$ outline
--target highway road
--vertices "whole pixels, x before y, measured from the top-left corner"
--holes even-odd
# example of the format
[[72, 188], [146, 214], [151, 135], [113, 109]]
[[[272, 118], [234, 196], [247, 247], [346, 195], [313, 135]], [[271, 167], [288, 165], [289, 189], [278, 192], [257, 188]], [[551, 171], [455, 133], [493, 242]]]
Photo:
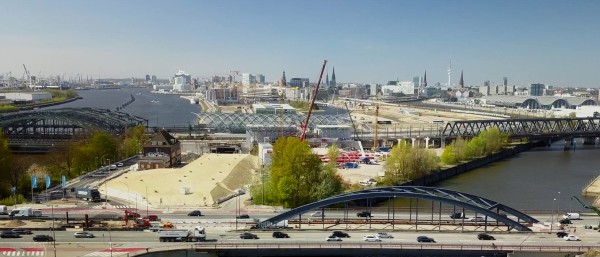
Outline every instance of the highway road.
[[[387, 232], [395, 237], [391, 239], [382, 239], [382, 243], [372, 242], [366, 242], [362, 239], [364, 235], [372, 234], [376, 231], [348, 231], [350, 238], [344, 238], [342, 242], [326, 242], [326, 238], [332, 231], [287, 231], [291, 238], [283, 239], [275, 239], [271, 237], [271, 231], [264, 231], [252, 232], [258, 235], [260, 239], [256, 240], [239, 238], [239, 231], [228, 231], [220, 229], [207, 229], [207, 241], [201, 244], [218, 244], [223, 243], [234, 244], [257, 243], [261, 244], [286, 243], [353, 244], [417, 244], [416, 236], [425, 235], [435, 238], [437, 244], [444, 245], [467, 246], [489, 246], [493, 243], [499, 247], [506, 246], [595, 246], [599, 245], [600, 233], [593, 230], [580, 231], [578, 235], [583, 241], [565, 241], [554, 234], [546, 233], [527, 234], [519, 233], [508, 234], [504, 233], [490, 233], [497, 239], [494, 241], [478, 240], [475, 233], [439, 233], [430, 231], [424, 232]], [[190, 243], [160, 243], [154, 232], [93, 232], [96, 238], [74, 238], [73, 231], [55, 231], [57, 256], [106, 256], [110, 253], [109, 249], [113, 247], [113, 256], [133, 252], [143, 252], [147, 248], [164, 248], [165, 246], [190, 245]], [[32, 242], [32, 235], [27, 235], [17, 239], [0, 239], [0, 256], [36, 256], [43, 249], [47, 256], [53, 256], [54, 250], [54, 243], [40, 243]], [[52, 231], [36, 231], [35, 234], [47, 234], [52, 235]], [[21, 255], [16, 255], [17, 251]]]

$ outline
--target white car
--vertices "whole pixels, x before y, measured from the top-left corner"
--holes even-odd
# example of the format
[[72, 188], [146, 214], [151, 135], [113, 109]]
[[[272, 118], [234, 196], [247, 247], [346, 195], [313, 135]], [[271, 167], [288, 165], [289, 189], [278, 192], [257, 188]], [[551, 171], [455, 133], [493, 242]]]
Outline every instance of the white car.
[[379, 237], [371, 235], [365, 235], [364, 237], [363, 235], [363, 240], [367, 242], [380, 242], [382, 241]]
[[328, 237], [327, 236], [326, 241], [342, 241], [342, 239], [336, 236], [332, 236], [334, 235]]
[[393, 236], [385, 232], [378, 232], [376, 236], [380, 238], [394, 238]]
[[95, 236], [91, 233], [83, 231], [84, 232], [78, 232], [74, 233], [74, 237], [77, 238], [94, 238]]
[[578, 237], [574, 235], [569, 235], [562, 238], [566, 241], [580, 241], [579, 237]]
[[322, 212], [318, 211], [313, 213], [312, 212], [311, 217], [325, 217], [325, 216]]
[[485, 222], [485, 219], [482, 217], [474, 217], [470, 219], [470, 221], [475, 222]]
[[121, 163], [119, 163], [115, 166], [119, 167], [123, 167], [124, 165], [124, 164], [120, 162]]

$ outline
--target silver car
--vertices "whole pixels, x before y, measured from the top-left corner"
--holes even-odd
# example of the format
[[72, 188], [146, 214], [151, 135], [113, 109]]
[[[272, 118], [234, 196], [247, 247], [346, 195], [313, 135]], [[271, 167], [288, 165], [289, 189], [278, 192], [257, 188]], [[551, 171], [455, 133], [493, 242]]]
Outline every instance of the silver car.
[[82, 232], [78, 232], [74, 233], [74, 237], [77, 238], [94, 238], [95, 236], [91, 233], [83, 231]]
[[378, 232], [376, 236], [380, 238], [394, 238], [393, 236], [385, 232]]

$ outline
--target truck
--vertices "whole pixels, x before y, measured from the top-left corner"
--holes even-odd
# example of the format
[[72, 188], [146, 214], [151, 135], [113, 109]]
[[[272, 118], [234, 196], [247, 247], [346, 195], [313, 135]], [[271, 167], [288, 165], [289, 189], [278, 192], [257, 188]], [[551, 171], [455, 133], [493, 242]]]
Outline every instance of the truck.
[[7, 215], [8, 213], [8, 209], [6, 205], [0, 205], [0, 215]]
[[577, 220], [581, 219], [580, 214], [581, 213], [567, 213], [562, 216], [564, 220], [565, 219], [573, 220]]
[[86, 188], [76, 188], [74, 189], [76, 198], [85, 200], [95, 202], [101, 201], [101, 197], [100, 193], [98, 189]]
[[177, 241], [182, 242], [192, 242], [205, 241], [206, 237], [205, 228], [200, 226], [197, 226], [191, 229], [166, 229], [158, 230], [157, 235], [160, 242], [175, 242]]
[[43, 215], [42, 214], [41, 210], [34, 210], [30, 207], [21, 207], [12, 210], [9, 215], [11, 217], [40, 217]]

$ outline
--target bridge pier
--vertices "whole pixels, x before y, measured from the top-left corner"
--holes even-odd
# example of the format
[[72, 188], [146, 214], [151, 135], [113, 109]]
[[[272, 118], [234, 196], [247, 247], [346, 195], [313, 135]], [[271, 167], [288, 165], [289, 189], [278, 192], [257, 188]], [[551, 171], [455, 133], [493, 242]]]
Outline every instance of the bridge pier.
[[595, 145], [596, 143], [596, 137], [587, 137], [583, 138], [583, 145]]
[[565, 138], [564, 141], [565, 141], [563, 150], [565, 151], [569, 150], [573, 148], [574, 150], [575, 145], [574, 140], [575, 142], [575, 138], [571, 137], [572, 138]]

